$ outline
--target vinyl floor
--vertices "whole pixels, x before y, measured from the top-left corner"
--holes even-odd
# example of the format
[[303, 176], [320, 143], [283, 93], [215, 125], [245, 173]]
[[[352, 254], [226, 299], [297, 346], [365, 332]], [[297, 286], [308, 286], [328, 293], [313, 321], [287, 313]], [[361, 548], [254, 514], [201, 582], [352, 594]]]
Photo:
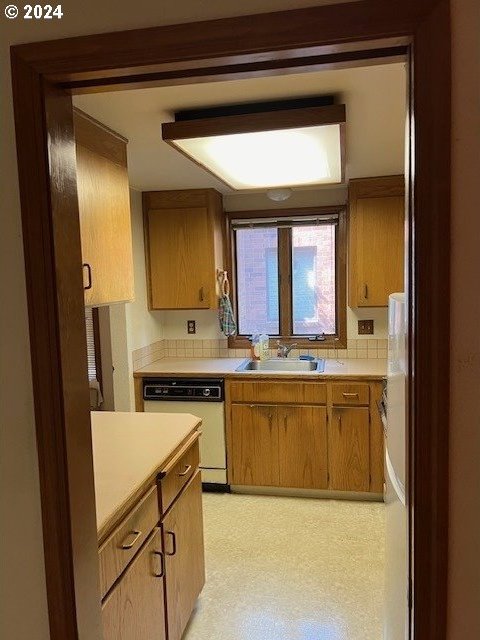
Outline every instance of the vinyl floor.
[[384, 559], [384, 504], [378, 503], [230, 494], [203, 494], [207, 581], [184, 636], [184, 640], [381, 640], [383, 623]]

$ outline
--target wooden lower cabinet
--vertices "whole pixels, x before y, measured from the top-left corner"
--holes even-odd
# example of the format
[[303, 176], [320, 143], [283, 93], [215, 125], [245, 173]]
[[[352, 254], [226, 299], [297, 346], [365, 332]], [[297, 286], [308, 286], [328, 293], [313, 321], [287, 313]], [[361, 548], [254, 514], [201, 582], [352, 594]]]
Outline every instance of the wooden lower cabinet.
[[156, 528], [117, 584], [104, 601], [102, 609], [104, 640], [165, 640], [166, 634], [164, 599], [164, 590], [162, 544], [160, 529]]
[[258, 486], [279, 486], [278, 431], [276, 426], [277, 418], [277, 407], [268, 405], [253, 405], [233, 404], [231, 408], [232, 436], [232, 458], [231, 462], [232, 478], [232, 484]]
[[327, 468], [327, 414], [326, 407], [306, 406], [278, 406], [278, 432], [279, 486], [284, 487], [315, 489], [326, 489], [328, 485]]
[[252, 405], [232, 404], [231, 411], [232, 456], [231, 463], [231, 482], [235, 485], [265, 486], [326, 489], [327, 485], [327, 459], [326, 408], [315, 406], [294, 406]]
[[[279, 394], [276, 381], [254, 381], [228, 380], [227, 387], [228, 476], [230, 484], [236, 486], [273, 487], [371, 493], [381, 495], [383, 491], [384, 472], [383, 430], [376, 403], [381, 397], [383, 385], [380, 381], [347, 380], [343, 378], [330, 382], [301, 382], [297, 380], [277, 383], [285, 389], [290, 383], [295, 390], [295, 397], [309, 397], [317, 402], [291, 402], [291, 394]], [[301, 389], [302, 385], [308, 386], [308, 392]], [[261, 396], [261, 401], [251, 400]], [[259, 390], [256, 385], [263, 385]]]
[[366, 492], [370, 490], [370, 428], [369, 407], [333, 407], [332, 412], [332, 419], [330, 425], [328, 438], [330, 489], [334, 490], [358, 492]]
[[[163, 527], [165, 558], [166, 591], [168, 640], [180, 640], [193, 610], [196, 601], [205, 583], [205, 574], [202, 507], [201, 477], [198, 471], [180, 495], [163, 520]], [[151, 639], [160, 637], [152, 635]]]

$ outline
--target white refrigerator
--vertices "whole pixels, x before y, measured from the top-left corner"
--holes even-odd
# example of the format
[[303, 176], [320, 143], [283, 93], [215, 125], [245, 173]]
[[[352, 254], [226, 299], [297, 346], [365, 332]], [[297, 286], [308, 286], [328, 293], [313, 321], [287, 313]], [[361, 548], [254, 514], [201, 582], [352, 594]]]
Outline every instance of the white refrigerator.
[[407, 511], [405, 493], [406, 465], [406, 394], [407, 371], [406, 324], [405, 293], [395, 293], [389, 296], [388, 319], [388, 360], [386, 398], [385, 443], [385, 494], [386, 516], [386, 565], [385, 584], [386, 588], [385, 611], [384, 640], [405, 640], [407, 631], [408, 599]]

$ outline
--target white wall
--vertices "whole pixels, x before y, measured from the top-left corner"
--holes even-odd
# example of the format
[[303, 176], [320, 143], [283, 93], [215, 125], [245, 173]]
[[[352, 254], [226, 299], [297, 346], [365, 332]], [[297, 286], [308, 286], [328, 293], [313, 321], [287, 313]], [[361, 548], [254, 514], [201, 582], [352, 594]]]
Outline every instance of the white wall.
[[[9, 306], [3, 308], [2, 333], [1, 353], [2, 361], [2, 439], [1, 492], [3, 533], [10, 544], [2, 544], [1, 632], [3, 636], [17, 640], [45, 640], [49, 637], [42, 555], [42, 540], [27, 323], [25, 288], [8, 51], [10, 44], [195, 20], [322, 4], [317, 0], [245, 0], [241, 2], [183, 0], [155, 3], [150, 0], [137, 0], [134, 5], [124, 0], [85, 0], [81, 3], [67, 0], [61, 3], [65, 14], [63, 20], [45, 23], [18, 20], [8, 23], [1, 15], [0, 26], [5, 33], [1, 40], [3, 109], [2, 114], [2, 230], [0, 241], [2, 293]], [[478, 213], [478, 155], [480, 129], [478, 121], [479, 81], [479, 4], [477, 0], [452, 0], [454, 47], [453, 121], [454, 127], [452, 286], [454, 293], [451, 310], [453, 327], [451, 380], [452, 384], [451, 458], [450, 479], [451, 496], [450, 603], [449, 640], [463, 640], [480, 637], [480, 611], [477, 603], [479, 566], [478, 541], [480, 533], [478, 494], [480, 483], [480, 423], [478, 398], [480, 349], [478, 343], [480, 316], [478, 301], [478, 253], [477, 240], [480, 235], [480, 217]]]
[[148, 311], [146, 280], [143, 227], [142, 194], [136, 190], [130, 189], [130, 198], [134, 271], [135, 300], [130, 303], [110, 305], [110, 325], [112, 356], [114, 371], [113, 375], [114, 391], [114, 406], [116, 411], [127, 411], [134, 410], [134, 400], [132, 354], [134, 350], [147, 346], [164, 337], [161, 312], [152, 312]]
[[146, 346], [162, 338], [163, 336], [161, 311], [148, 311], [146, 279], [143, 223], [142, 200], [142, 193], [131, 189], [130, 196], [132, 223], [132, 233], [134, 264], [135, 294], [135, 302], [125, 304], [128, 332], [129, 347], [130, 351]]

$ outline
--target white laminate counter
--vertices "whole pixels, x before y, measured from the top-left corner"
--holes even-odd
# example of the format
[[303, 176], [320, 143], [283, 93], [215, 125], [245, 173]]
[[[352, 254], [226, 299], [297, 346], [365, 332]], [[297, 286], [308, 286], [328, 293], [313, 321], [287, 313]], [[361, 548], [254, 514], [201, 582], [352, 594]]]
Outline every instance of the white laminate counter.
[[146, 481], [155, 477], [175, 451], [189, 435], [195, 431], [201, 423], [200, 419], [190, 414], [137, 413], [133, 412], [105, 412], [99, 411], [91, 413], [94, 474], [97, 522], [97, 532], [102, 531], [107, 523], [131, 497], [141, 490]]
[[385, 359], [334, 359], [325, 359], [325, 369], [324, 373], [310, 372], [288, 372], [248, 371], [236, 372], [236, 368], [240, 366], [245, 359], [239, 358], [220, 358], [216, 359], [200, 358], [195, 359], [181, 358], [163, 358], [135, 371], [135, 377], [164, 376], [217, 376], [228, 377], [232, 376], [251, 377], [300, 377], [313, 378], [346, 377], [378, 379], [387, 375], [387, 363]]

